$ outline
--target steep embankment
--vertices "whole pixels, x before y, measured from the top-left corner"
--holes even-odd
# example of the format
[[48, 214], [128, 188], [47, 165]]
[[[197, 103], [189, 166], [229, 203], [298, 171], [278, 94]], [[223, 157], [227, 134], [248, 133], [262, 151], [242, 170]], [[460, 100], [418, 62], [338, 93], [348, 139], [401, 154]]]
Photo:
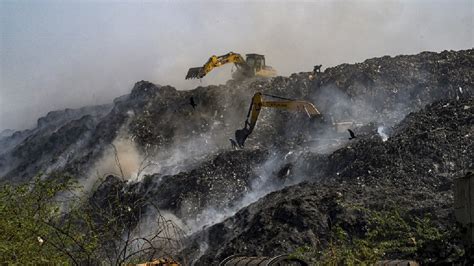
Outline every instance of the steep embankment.
[[[474, 94], [474, 49], [463, 51], [425, 52], [417, 55], [375, 58], [356, 64], [345, 64], [330, 68], [310, 79], [310, 73], [301, 73], [270, 79], [254, 79], [239, 83], [230, 80], [226, 85], [202, 87], [189, 91], [181, 91], [169, 86], [160, 86], [144, 81], [137, 82], [129, 95], [118, 97], [110, 107], [96, 107], [99, 111], [42, 120], [35, 129], [14, 134], [1, 140], [7, 149], [0, 155], [0, 173], [3, 181], [19, 182], [28, 180], [38, 173], [66, 172], [93, 183], [97, 178], [112, 173], [108, 180], [117, 187], [116, 191], [133, 198], [139, 197], [174, 215], [183, 222], [189, 233], [198, 233], [190, 238], [190, 245], [181, 255], [208, 263], [234, 253], [272, 255], [283, 252], [291, 252], [302, 245], [327, 246], [335, 224], [355, 236], [363, 237], [368, 214], [349, 207], [383, 211], [388, 206], [403, 207], [418, 217], [432, 211], [440, 231], [452, 222], [450, 216], [452, 178], [468, 167], [472, 153], [472, 98]], [[232, 138], [235, 130], [243, 127], [251, 97], [257, 91], [272, 95], [313, 101], [324, 116], [325, 123], [311, 124], [305, 116], [278, 110], [262, 110], [256, 129], [249, 138], [243, 151], [232, 151], [228, 138]], [[354, 129], [358, 138], [349, 142], [347, 136], [336, 134], [332, 129], [331, 122], [355, 121], [363, 125]], [[448, 99], [423, 109], [425, 105], [442, 99]], [[381, 133], [391, 136], [386, 142], [382, 140]], [[115, 179], [129, 180], [129, 182], [111, 182]], [[100, 187], [106, 192], [108, 181]], [[191, 96], [197, 107], [190, 106]], [[410, 115], [398, 124], [409, 112], [417, 112]], [[207, 229], [201, 227], [219, 223]]]
[[44, 117], [38, 119], [37, 126], [33, 129], [18, 131], [0, 138], [0, 176], [7, 181], [20, 182], [29, 180], [34, 176], [49, 169], [62, 169], [67, 166], [70, 157], [74, 157], [75, 152], [90, 138], [91, 132], [98, 123], [111, 109], [113, 105], [105, 105], [85, 107], [78, 109], [68, 109], [50, 112]]
[[[109, 156], [110, 144], [119, 137], [129, 140], [150, 159], [166, 162], [154, 171], [174, 174], [184, 169], [173, 167], [177, 164], [195, 165], [208, 155], [228, 147], [228, 140], [236, 129], [242, 127], [251, 97], [257, 91], [280, 96], [312, 100], [328, 120], [341, 121], [375, 122], [391, 125], [410, 113], [437, 99], [472, 96], [474, 50], [457, 51], [446, 51], [439, 53], [425, 52], [417, 55], [374, 58], [355, 64], [345, 64], [327, 69], [310, 81], [308, 73], [295, 74], [289, 77], [278, 77], [268, 80], [252, 80], [241, 83], [230, 81], [227, 85], [199, 87], [191, 91], [180, 91], [168, 86], [159, 86], [146, 82], [138, 82], [130, 94], [116, 99], [110, 112], [110, 106], [51, 113], [38, 121], [38, 128], [16, 133], [1, 140], [2, 149], [0, 171], [4, 180], [17, 181], [26, 180], [39, 173], [66, 170], [79, 177], [89, 176], [91, 169], [103, 156]], [[289, 146], [302, 143], [300, 131], [308, 128], [305, 118], [276, 110], [263, 110], [257, 128], [246, 144], [250, 147]], [[77, 139], [66, 136], [73, 127], [77, 128]], [[198, 104], [195, 110], [189, 105], [190, 97]], [[314, 134], [306, 134], [306, 138], [315, 138]], [[93, 116], [81, 120], [82, 115]]]
[[[366, 136], [328, 156], [327, 164], [318, 164], [314, 166], [314, 159], [307, 162], [325, 173], [321, 176], [312, 175], [311, 170], [307, 172], [310, 182], [300, 184], [272, 193], [239, 212], [232, 217], [207, 229], [198, 235], [195, 244], [198, 253], [203, 251], [198, 249], [205, 241], [208, 248], [198, 262], [207, 264], [233, 254], [264, 255], [274, 255], [294, 252], [297, 248], [306, 246], [317, 247], [321, 250], [331, 242], [331, 228], [337, 225], [350, 234], [352, 238], [362, 237], [367, 233], [368, 219], [367, 211], [402, 210], [411, 216], [422, 218], [429, 215], [439, 230], [451, 234], [454, 227], [454, 223], [452, 187], [454, 178], [462, 176], [467, 169], [473, 169], [474, 147], [474, 97], [460, 100], [447, 100], [436, 103], [419, 112], [411, 114], [396, 127], [392, 136], [385, 143], [379, 135]], [[430, 244], [425, 253], [415, 254], [409, 251], [400, 252], [395, 256], [414, 258], [424, 261], [445, 259], [457, 251], [452, 249], [454, 244], [447, 239], [443, 242]], [[441, 254], [435, 252], [444, 250]], [[395, 254], [385, 254], [389, 257]]]

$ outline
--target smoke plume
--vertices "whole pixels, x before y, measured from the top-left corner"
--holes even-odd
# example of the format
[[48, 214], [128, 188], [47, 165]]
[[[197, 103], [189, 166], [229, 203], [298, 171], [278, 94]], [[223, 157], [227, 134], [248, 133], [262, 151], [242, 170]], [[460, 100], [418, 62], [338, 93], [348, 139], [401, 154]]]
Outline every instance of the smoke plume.
[[140, 171], [140, 166], [143, 159], [142, 155], [138, 151], [134, 142], [127, 138], [121, 136], [114, 140], [112, 144], [104, 153], [101, 159], [100, 158], [91, 172], [92, 175], [103, 176], [111, 174], [112, 175], [119, 176], [126, 180], [135, 179]]
[[266, 55], [267, 63], [276, 68], [281, 75], [311, 70], [313, 65], [322, 64], [324, 68], [343, 63], [350, 63], [377, 56], [416, 53], [425, 50], [464, 49], [472, 47], [473, 25], [472, 14], [473, 2], [468, 0], [446, 1], [399, 1], [369, 2], [349, 1], [287, 2], [259, 1], [249, 2], [226, 1], [222, 2], [209, 1], [115, 2], [17, 2], [1, 1], [0, 6], [1, 19], [0, 90], [0, 130], [7, 128], [21, 129], [32, 127], [39, 116], [52, 110], [111, 102], [114, 97], [127, 93], [137, 80], [148, 80], [158, 84], [171, 84], [180, 89], [190, 89], [200, 85], [221, 83], [230, 78], [230, 64], [215, 70], [201, 81], [183, 79], [189, 67], [201, 66], [212, 54], [220, 55], [232, 51], [242, 53], [260, 53]]

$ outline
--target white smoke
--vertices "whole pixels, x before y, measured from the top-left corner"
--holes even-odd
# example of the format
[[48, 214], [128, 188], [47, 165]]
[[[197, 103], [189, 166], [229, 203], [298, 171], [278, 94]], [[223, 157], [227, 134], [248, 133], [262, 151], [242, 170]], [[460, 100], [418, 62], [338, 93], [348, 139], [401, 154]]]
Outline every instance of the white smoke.
[[56, 109], [109, 102], [118, 95], [126, 93], [136, 80], [149, 80], [161, 84], [170, 84], [186, 90], [201, 85], [224, 83], [230, 77], [231, 64], [217, 69], [202, 81], [183, 79], [189, 67], [201, 66], [212, 54], [220, 55], [232, 51], [242, 53], [260, 53], [266, 55], [267, 63], [275, 67], [281, 75], [311, 70], [313, 65], [322, 63], [324, 68], [344, 63], [351, 63], [378, 56], [416, 53], [427, 50], [464, 49], [472, 47], [473, 26], [472, 13], [473, 5], [471, 0], [439, 1], [394, 1], [258, 1], [147, 1], [143, 2], [129, 1], [110, 2], [92, 1], [85, 4], [78, 2], [49, 1], [45, 2], [1, 1], [0, 14], [2, 18], [0, 29], [8, 38], [2, 37], [0, 109], [0, 130], [7, 128], [25, 128], [33, 125], [38, 115]]
[[140, 217], [139, 222], [130, 233], [128, 232], [124, 233], [122, 243], [127, 243], [128, 245], [127, 250], [128, 254], [149, 254], [150, 252], [149, 248], [155, 249], [157, 253], [174, 256], [182, 248], [184, 236], [184, 232], [182, 228], [186, 226], [174, 215], [168, 212], [158, 210], [150, 207], [145, 216]]
[[[278, 171], [284, 166], [284, 164], [299, 157], [302, 151], [292, 151], [284, 155], [278, 152], [273, 152], [269, 158], [261, 165], [257, 166], [254, 170], [255, 177], [252, 181], [249, 190], [244, 194], [242, 198], [233, 204], [232, 207], [226, 208], [217, 208], [213, 206], [210, 206], [204, 209], [194, 218], [186, 221], [186, 224], [189, 229], [189, 234], [194, 233], [206, 227], [223, 221], [227, 218], [232, 216], [237, 212], [242, 209], [257, 201], [268, 194], [283, 188], [287, 186], [301, 182], [303, 179], [281, 180], [275, 180]], [[289, 175], [292, 170], [288, 169], [283, 178]]]
[[207, 158], [212, 154], [219, 149], [219, 143], [216, 143], [214, 139], [208, 133], [204, 133], [187, 141], [180, 141], [179, 137], [170, 147], [163, 149], [156, 150], [150, 157], [146, 159], [146, 163], [147, 167], [142, 171], [138, 177], [139, 181], [146, 175], [153, 174], [168, 175], [172, 175], [191, 169]]
[[140, 164], [143, 159], [137, 148], [136, 144], [129, 138], [124, 138], [124, 136], [119, 136], [113, 141], [111, 146], [105, 151], [103, 156], [100, 158], [92, 169], [91, 173], [96, 174], [100, 176], [109, 175], [109, 174], [121, 177], [125, 180], [130, 180], [137, 176], [139, 170]]
[[382, 139], [383, 142], [387, 141], [389, 137], [388, 136], [385, 132], [386, 128], [384, 126], [380, 126], [377, 128], [377, 132]]

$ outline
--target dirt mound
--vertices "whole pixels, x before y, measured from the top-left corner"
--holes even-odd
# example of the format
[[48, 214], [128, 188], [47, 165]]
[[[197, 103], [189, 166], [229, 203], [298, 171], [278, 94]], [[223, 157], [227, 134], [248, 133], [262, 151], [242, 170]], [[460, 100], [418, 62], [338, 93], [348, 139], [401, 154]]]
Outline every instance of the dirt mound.
[[[316, 92], [314, 100], [323, 110], [331, 106], [336, 106], [343, 110], [331, 109], [336, 119], [340, 119], [342, 115], [351, 116], [355, 118], [364, 120], [365, 115], [369, 120], [392, 124], [399, 121], [408, 113], [417, 110], [434, 101], [448, 98], [469, 97], [474, 94], [474, 69], [474, 49], [462, 51], [444, 51], [440, 53], [426, 52], [415, 55], [402, 55], [394, 57], [387, 56], [379, 58], [369, 59], [361, 63], [353, 64], [344, 64], [331, 68], [326, 69], [323, 73], [318, 74], [312, 84], [312, 91]], [[341, 101], [341, 97], [333, 97], [341, 94], [346, 101]]]
[[210, 160], [203, 163], [196, 168], [188, 172], [182, 172], [176, 175], [168, 176], [162, 176], [158, 174], [147, 176], [144, 180], [129, 187], [129, 190], [141, 195], [145, 198], [156, 204], [161, 210], [165, 210], [173, 213], [178, 217], [184, 220], [196, 219], [207, 208], [223, 209], [224, 208], [231, 208], [233, 203], [240, 198], [250, 189], [252, 180], [255, 179], [256, 174], [254, 170], [257, 166], [263, 163], [268, 156], [268, 152], [261, 150], [253, 150], [251, 151], [242, 150], [222, 153], [218, 155]]
[[[209, 154], [216, 154], [229, 147], [229, 138], [233, 137], [235, 131], [243, 126], [252, 95], [257, 91], [283, 97], [313, 101], [329, 122], [354, 121], [365, 123], [373, 122], [390, 126], [402, 119], [408, 113], [419, 109], [432, 101], [444, 98], [464, 98], [473, 94], [473, 81], [474, 49], [462, 51], [445, 51], [441, 53], [422, 53], [418, 55], [374, 58], [357, 64], [345, 64], [327, 69], [310, 80], [310, 73], [293, 74], [289, 77], [277, 77], [270, 79], [253, 79], [242, 82], [229, 81], [226, 85], [199, 87], [190, 91], [181, 91], [169, 86], [160, 86], [144, 81], [137, 82], [129, 95], [115, 99], [112, 109], [99, 107], [76, 111], [52, 112], [38, 121], [38, 127], [33, 130], [16, 133], [0, 141], [5, 148], [1, 158], [0, 172], [6, 181], [20, 176], [25, 180], [40, 172], [65, 170], [76, 176], [85, 177], [95, 161], [101, 158], [114, 139], [121, 134], [133, 140], [141, 151], [149, 155], [160, 149], [168, 157], [177, 149], [194, 151], [189, 153], [194, 157], [204, 157]], [[311, 127], [304, 116], [283, 111], [264, 109], [261, 114], [256, 129], [247, 141], [248, 148], [259, 148], [278, 147], [295, 148], [317, 136], [318, 125]], [[89, 129], [80, 136], [86, 136], [69, 143], [60, 143], [60, 150], [53, 147], [55, 156], [43, 163], [22, 167], [16, 167], [35, 161], [40, 162], [41, 153], [30, 153], [27, 157], [16, 156], [23, 153], [13, 151], [22, 144], [40, 147], [52, 139], [58, 128], [89, 113], [94, 119]], [[194, 108], [190, 103], [190, 98], [197, 104]], [[59, 139], [68, 139], [62, 136], [55, 136]], [[201, 144], [192, 147], [192, 142]], [[72, 143], [81, 143], [78, 148]], [[306, 130], [306, 134], [299, 133]]]
[[[443, 232], [453, 229], [452, 186], [454, 177], [462, 176], [464, 170], [474, 167], [472, 163], [474, 139], [472, 134], [474, 97], [461, 100], [440, 101], [421, 111], [410, 115], [395, 127], [393, 135], [384, 143], [379, 135], [368, 136], [358, 140], [330, 155], [326, 165], [318, 163], [318, 167], [325, 167], [324, 175], [312, 176], [312, 183], [304, 183], [275, 192], [242, 210], [232, 217], [219, 224], [214, 225], [196, 237], [194, 247], [198, 249], [203, 240], [209, 247], [197, 263], [207, 264], [233, 254], [260, 255], [274, 255], [294, 252], [297, 248], [306, 246], [323, 247], [327, 246], [331, 238], [331, 229], [336, 225], [340, 226], [353, 237], [364, 236], [367, 230], [368, 218], [367, 210], [382, 211], [392, 208], [403, 210], [411, 216], [421, 217], [430, 216], [436, 228]], [[444, 254], [414, 254], [409, 252], [392, 254], [386, 256], [410, 257], [417, 256], [419, 260], [434, 259], [440, 261], [452, 255], [449, 251], [457, 244], [446, 241], [437, 246], [433, 244], [428, 248], [445, 248]]]
[[[91, 110], [63, 116], [61, 112], [54, 112], [40, 120], [36, 129], [14, 133], [0, 140], [8, 149], [0, 155], [0, 173], [5, 181], [25, 181], [40, 173], [67, 172], [78, 178], [88, 177], [103, 157], [109, 156], [112, 162], [120, 161], [120, 155], [109, 152], [114, 141], [125, 138], [137, 152], [137, 167], [121, 178], [109, 176], [91, 200], [103, 203], [100, 193], [119, 193], [118, 198], [148, 201], [183, 220], [190, 232], [202, 231], [191, 237], [189, 246], [182, 256], [198, 259], [205, 265], [232, 254], [259, 255], [268, 256], [291, 252], [307, 244], [323, 249], [332, 243], [335, 230], [342, 230], [352, 237], [367, 237], [374, 211], [387, 211], [391, 208], [404, 208], [407, 217], [425, 217], [429, 212], [436, 230], [446, 232], [452, 223], [452, 179], [472, 167], [474, 70], [474, 49], [462, 51], [426, 52], [418, 55], [374, 58], [357, 64], [345, 64], [327, 69], [311, 78], [309, 72], [268, 79], [255, 78], [241, 82], [231, 81], [224, 85], [201, 87], [188, 91], [182, 91], [144, 81], [137, 82], [129, 95], [120, 96], [107, 110]], [[228, 140], [243, 126], [252, 96], [256, 92], [314, 102], [325, 118], [316, 124], [303, 115], [279, 110], [262, 109], [256, 128], [247, 140], [245, 150], [233, 151]], [[333, 122], [356, 121], [360, 126], [352, 125], [357, 137], [349, 142], [347, 132], [335, 135]], [[455, 242], [448, 240], [440, 245], [430, 245], [434, 249], [441, 247], [448, 251], [437, 259], [451, 257], [448, 245], [456, 246]], [[392, 251], [386, 257], [414, 255], [407, 252]]]
[[84, 142], [99, 122], [110, 110], [113, 106], [109, 105], [92, 106], [75, 109], [68, 109], [50, 112], [44, 117], [38, 119], [37, 127], [33, 129], [18, 131], [6, 137], [0, 139], [0, 176], [7, 181], [20, 182], [27, 181], [40, 172], [47, 172], [53, 169], [63, 169], [75, 152]]

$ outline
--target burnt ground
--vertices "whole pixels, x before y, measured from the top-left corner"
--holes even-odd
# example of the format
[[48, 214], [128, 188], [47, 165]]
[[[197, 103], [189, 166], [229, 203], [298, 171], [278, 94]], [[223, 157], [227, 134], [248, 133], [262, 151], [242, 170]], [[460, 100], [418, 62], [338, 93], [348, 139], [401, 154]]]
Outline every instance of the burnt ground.
[[[26, 181], [39, 173], [47, 174], [54, 171], [66, 171], [77, 177], [86, 177], [96, 161], [103, 157], [110, 144], [121, 134], [135, 142], [140, 150], [170, 150], [180, 143], [201, 141], [206, 143], [207, 148], [195, 147], [206, 155], [215, 155], [220, 151], [229, 149], [229, 138], [233, 137], [235, 130], [243, 127], [251, 97], [257, 91], [278, 96], [313, 101], [328, 122], [355, 121], [363, 123], [374, 123], [392, 126], [409, 113], [420, 109], [433, 101], [449, 98], [469, 97], [473, 95], [474, 50], [461, 51], [444, 51], [440, 53], [424, 52], [417, 55], [407, 55], [369, 59], [361, 63], [340, 65], [326, 69], [310, 81], [310, 72], [297, 73], [287, 77], [278, 77], [271, 79], [255, 79], [242, 82], [229, 81], [226, 85], [199, 87], [190, 91], [181, 91], [169, 86], [162, 86], [143, 81], [137, 82], [129, 95], [120, 96], [110, 105], [83, 108], [76, 110], [55, 111], [40, 119], [36, 128], [18, 132], [0, 139], [0, 173], [3, 181], [16, 182]], [[318, 125], [311, 127], [304, 116], [277, 110], [263, 110], [256, 129], [246, 143], [247, 148], [281, 146], [292, 148], [317, 136]], [[194, 98], [197, 105], [195, 110], [189, 103], [190, 96]], [[74, 136], [66, 136], [76, 130], [81, 133]], [[91, 117], [82, 119], [86, 114]], [[308, 133], [302, 136], [301, 131]]]
[[[449, 231], [454, 227], [453, 198], [453, 178], [462, 176], [466, 170], [474, 167], [473, 137], [474, 113], [474, 97], [461, 100], [447, 100], [435, 103], [419, 112], [411, 114], [395, 127], [393, 135], [385, 142], [377, 135], [366, 136], [329, 155], [326, 163], [322, 164], [320, 159], [312, 162], [310, 158], [302, 158], [315, 167], [324, 169], [322, 174], [312, 175], [313, 169], [307, 169], [308, 181], [270, 194], [221, 223], [215, 225], [198, 234], [195, 241], [197, 251], [204, 240], [209, 247], [198, 261], [198, 265], [212, 263], [233, 254], [264, 255], [273, 255], [295, 252], [296, 248], [306, 246], [326, 247], [330, 239], [331, 226], [339, 225], [353, 236], [362, 236], [366, 233], [367, 215], [363, 210], [381, 211], [396, 208], [402, 209], [412, 216], [421, 217], [429, 216], [442, 231]], [[420, 254], [400, 253], [394, 258], [410, 258], [422, 261], [446, 261], [454, 252], [452, 246], [459, 243], [452, 239], [453, 242], [437, 243], [435, 251]]]
[[[474, 49], [462, 51], [426, 52], [416, 55], [374, 58], [355, 64], [345, 64], [328, 68], [311, 79], [309, 72], [268, 79], [254, 79], [241, 82], [230, 81], [225, 85], [201, 87], [188, 91], [182, 91], [144, 81], [137, 82], [129, 95], [120, 96], [111, 105], [74, 111], [59, 111], [40, 119], [35, 129], [15, 133], [0, 139], [0, 144], [7, 148], [0, 155], [1, 182], [23, 182], [39, 174], [46, 175], [56, 172], [66, 172], [80, 179], [87, 178], [97, 162], [106, 155], [114, 139], [126, 137], [148, 160], [161, 167], [149, 168], [141, 178], [109, 176], [101, 191], [107, 191], [107, 183], [118, 187], [115, 191], [140, 197], [173, 214], [191, 228], [188, 247], [180, 253], [187, 261], [196, 260], [206, 264], [218, 261], [229, 254], [268, 255], [291, 252], [308, 245], [322, 248], [330, 242], [335, 224], [347, 231], [351, 236], [364, 237], [369, 220], [367, 210], [385, 210], [403, 207], [408, 216], [423, 217], [429, 214], [439, 231], [452, 227], [452, 180], [472, 167], [472, 139], [474, 80]], [[278, 96], [313, 101], [324, 116], [323, 121], [314, 124], [303, 116], [276, 110], [262, 110], [256, 129], [246, 142], [246, 148], [238, 151], [231, 149], [229, 141], [235, 130], [242, 127], [252, 95], [258, 91]], [[332, 131], [331, 122], [357, 121], [360, 125], [352, 127], [358, 137], [349, 142], [347, 133], [339, 134]], [[406, 252], [385, 255], [389, 257], [422, 256]], [[382, 127], [389, 138], [385, 142], [376, 131]], [[451, 256], [446, 254], [432, 259], [441, 261]], [[191, 96], [197, 104], [195, 109], [188, 103]], [[220, 215], [208, 215], [210, 209]]]

